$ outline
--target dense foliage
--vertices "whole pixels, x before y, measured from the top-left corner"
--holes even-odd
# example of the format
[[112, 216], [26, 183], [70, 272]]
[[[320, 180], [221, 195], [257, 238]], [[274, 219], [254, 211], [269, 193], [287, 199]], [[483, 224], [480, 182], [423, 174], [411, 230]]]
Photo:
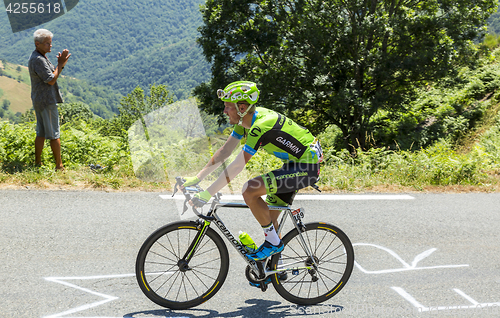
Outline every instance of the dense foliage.
[[365, 137], [373, 118], [380, 110], [397, 111], [405, 100], [415, 95], [417, 88], [446, 75], [465, 57], [471, 57], [472, 41], [481, 36], [486, 20], [499, 4], [493, 0], [470, 1], [466, 0], [440, 1], [436, 0], [410, 1], [293, 1], [208, 0], [203, 10], [204, 23], [199, 40], [205, 56], [212, 64], [212, 81], [196, 88], [196, 94], [210, 113], [217, 113], [218, 103], [213, 92], [234, 80], [247, 79], [257, 82], [262, 91], [260, 104], [283, 111], [317, 132], [334, 123], [342, 131], [345, 148], [351, 149], [365, 146]]

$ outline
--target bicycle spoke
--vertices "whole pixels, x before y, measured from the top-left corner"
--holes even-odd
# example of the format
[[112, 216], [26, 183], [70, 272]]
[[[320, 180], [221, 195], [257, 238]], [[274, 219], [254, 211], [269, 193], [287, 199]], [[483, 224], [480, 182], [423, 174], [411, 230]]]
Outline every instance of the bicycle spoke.
[[[173, 265], [169, 263], [159, 262], [152, 261], [148, 261], [147, 264], [158, 265], [162, 265], [164, 266]], [[174, 267], [176, 265], [175, 263]]]
[[180, 252], [179, 254], [175, 254], [175, 249], [170, 240], [170, 237], [167, 235], [165, 235], [165, 236], [169, 243], [172, 249], [173, 250], [170, 250], [165, 247], [159, 242], [157, 240], [157, 244], [158, 244], [163, 247], [173, 255], [174, 255], [174, 256], [177, 260], [180, 259]]
[[[339, 283], [338, 282], [338, 281], [333, 280], [330, 276], [323, 273], [319, 271], [317, 273], [320, 275], [324, 276], [325, 278], [329, 280], [335, 284]], [[336, 272], [334, 273], [341, 274], [343, 273]]]
[[[160, 277], [166, 274], [171, 273], [170, 270], [168, 270], [161, 273], [161, 274], [154, 278], [155, 279], [150, 280], [151, 284], [153, 282]], [[169, 269], [171, 269], [175, 268], [175, 266], [173, 266]], [[148, 274], [150, 273], [146, 273], [144, 274]], [[175, 270], [174, 273], [176, 272]]]
[[178, 289], [176, 295], [175, 301], [178, 301], [180, 293], [182, 286], [182, 282], [183, 280], [182, 275], [183, 277], [182, 273], [178, 276], [181, 277], [180, 280]]
[[181, 276], [181, 281], [179, 285], [179, 290], [177, 295], [179, 296], [181, 293], [181, 289], [184, 289], [184, 292], [186, 296], [185, 300], [186, 299], [187, 301], [188, 297], [186, 288], [185, 279], [185, 273], [182, 273]]
[[[317, 254], [317, 252], [320, 246], [322, 245], [324, 240], [327, 236], [328, 233], [325, 231], [324, 230], [323, 236], [321, 240], [318, 244], [318, 249], [317, 248], [314, 254]], [[319, 233], [319, 231], [316, 231], [316, 233]], [[325, 252], [327, 249], [326, 247]], [[321, 256], [320, 258], [322, 258]]]
[[[180, 272], [176, 272], [176, 275], [173, 275], [172, 277], [176, 276], [175, 277], [175, 278], [167, 292], [164, 297], [165, 298], [166, 298], [172, 288], [175, 284], [175, 281], [176, 283], [178, 277], [180, 276]], [[170, 279], [169, 277], [169, 279], [159, 286], [155, 291], [156, 292], [160, 290]]]
[[323, 263], [325, 263], [341, 265], [345, 265], [348, 264], [344, 261], [345, 262], [332, 261], [340, 257], [345, 256], [347, 255], [343, 254], [338, 256], [337, 256], [328, 260], [324, 260], [320, 262]]
[[192, 270], [193, 275], [195, 275], [202, 284], [207, 288], [209, 288], [208, 287], [203, 279], [201, 279], [199, 275], [202, 275], [206, 277], [212, 279], [210, 280], [214, 280], [217, 278], [213, 277], [209, 276], [209, 275], [199, 271], [194, 270], [193, 272]]
[[186, 274], [186, 278], [190, 284], [192, 288], [195, 292], [198, 298], [200, 295], [195, 287], [187, 275]]
[[[324, 250], [322, 254], [319, 258], [321, 259], [326, 256], [324, 255], [334, 243], [336, 241], [337, 237], [335, 235], [335, 237], [328, 245]], [[337, 248], [343, 245], [341, 244], [343, 243], [340, 243], [340, 244]], [[327, 254], [327, 256], [333, 252], [332, 250], [331, 252]], [[325, 231], [325, 235], [327, 234]], [[335, 248], [334, 252], [336, 250]]]
[[[300, 254], [296, 252], [294, 248], [291, 246], [286, 246], [293, 251], [299, 258], [301, 258]], [[291, 256], [288, 257], [293, 258]]]
[[[194, 259], [196, 257], [198, 257], [210, 252], [217, 250], [217, 249], [218, 248], [214, 247], [209, 250], [202, 253], [195, 253], [193, 257], [191, 258]], [[198, 249], [199, 250], [203, 249], [202, 248], [202, 247]], [[196, 252], [198, 252], [197, 250]]]
[[319, 269], [327, 271], [333, 273], [340, 275], [344, 274], [342, 273], [344, 272], [337, 271], [323, 267], [319, 266], [321, 267], [318, 267], [318, 271], [319, 273]]
[[307, 239], [307, 243], [304, 239], [304, 243], [305, 242], [307, 247], [309, 248], [305, 249], [304, 247], [304, 252], [306, 252], [306, 254], [308, 249], [312, 254], [314, 252], [312, 252], [313, 250], [311, 244], [310, 237], [309, 239], [309, 235], [306, 231], [303, 236], [305, 236]]
[[[327, 257], [338, 250], [338, 249], [342, 247], [344, 245], [338, 245], [336, 248], [331, 251], [326, 255], [323, 255], [326, 253], [326, 249], [325, 251], [320, 258], [320, 259], [324, 259], [322, 258]], [[328, 248], [333, 244], [333, 240], [332, 242], [328, 247]]]
[[308, 295], [307, 298], [310, 298], [311, 289], [313, 284], [310, 284], [309, 287]]
[[173, 260], [163, 255], [153, 251], [150, 251], [151, 253], [160, 257], [166, 259], [175, 263], [177, 263], [178, 260]]
[[[294, 289], [300, 282], [301, 284], [303, 280], [300, 280], [296, 282], [290, 289], [290, 291]], [[287, 283], [292, 283], [292, 281], [288, 281]], [[305, 278], [306, 273], [304, 273], [303, 275]], [[299, 294], [300, 292], [300, 286], [299, 288]]]

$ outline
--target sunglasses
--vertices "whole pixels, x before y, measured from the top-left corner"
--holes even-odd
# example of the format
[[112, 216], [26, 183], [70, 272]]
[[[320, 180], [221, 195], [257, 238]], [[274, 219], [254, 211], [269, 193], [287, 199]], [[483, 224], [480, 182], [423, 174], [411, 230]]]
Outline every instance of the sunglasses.
[[219, 99], [224, 97], [226, 94], [224, 91], [225, 90], [219, 89], [217, 91], [217, 95]]

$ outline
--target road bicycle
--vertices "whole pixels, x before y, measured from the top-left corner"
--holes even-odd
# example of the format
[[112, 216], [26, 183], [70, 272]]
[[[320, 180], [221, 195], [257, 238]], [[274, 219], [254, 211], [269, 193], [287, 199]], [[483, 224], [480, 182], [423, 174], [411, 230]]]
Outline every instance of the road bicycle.
[[[255, 261], [246, 257], [249, 251], [226, 227], [217, 212], [221, 208], [249, 208], [246, 204], [221, 201], [222, 194], [217, 193], [214, 197], [209, 210], [206, 214], [199, 213], [193, 206], [193, 212], [200, 218], [196, 221], [178, 221], [163, 226], [150, 235], [143, 244], [138, 254], [136, 262], [136, 278], [143, 293], [152, 301], [161, 306], [173, 309], [185, 309], [200, 305], [210, 299], [220, 290], [227, 276], [229, 267], [229, 256], [227, 247], [220, 235], [210, 226], [214, 224], [243, 258], [247, 264], [245, 275], [251, 285], [260, 287], [265, 292], [270, 280], [275, 289], [284, 299], [299, 305], [311, 305], [323, 302], [333, 297], [345, 286], [352, 272], [354, 261], [353, 246], [345, 233], [335, 226], [324, 222], [303, 223], [304, 208], [292, 210], [290, 206], [268, 206], [272, 210], [283, 210], [277, 233], [281, 235], [286, 220], [291, 220], [293, 225], [291, 230], [283, 236], [284, 250], [262, 261]], [[202, 191], [200, 186], [182, 188], [183, 178], [177, 177], [174, 193], [180, 188], [185, 197], [183, 214], [188, 208], [186, 204], [191, 198], [192, 194]]]

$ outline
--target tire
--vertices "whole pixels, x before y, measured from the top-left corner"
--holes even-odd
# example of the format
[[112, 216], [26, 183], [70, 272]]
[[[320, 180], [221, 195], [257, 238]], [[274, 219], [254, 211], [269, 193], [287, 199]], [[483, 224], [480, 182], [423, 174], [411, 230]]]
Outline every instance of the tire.
[[138, 254], [136, 262], [136, 277], [139, 285], [144, 294], [152, 301], [161, 306], [173, 309], [187, 309], [198, 305], [206, 301], [216, 294], [223, 284], [227, 276], [229, 265], [229, 257], [227, 248], [219, 235], [213, 229], [208, 228], [194, 255], [188, 265], [188, 269], [181, 270], [181, 266], [178, 262], [183, 258], [199, 231], [195, 222], [180, 221], [169, 224], [155, 231], [143, 244]]
[[[306, 223], [306, 231], [301, 234], [318, 265], [316, 272], [316, 281], [306, 267], [314, 268], [310, 258], [300, 243], [300, 238], [295, 228], [283, 237], [284, 249], [281, 253], [282, 265], [277, 264], [280, 258], [279, 254], [274, 256], [271, 261], [271, 268], [276, 270], [288, 268], [285, 280], [278, 280], [279, 274], [271, 275], [273, 285], [277, 292], [286, 300], [299, 305], [314, 305], [325, 301], [336, 295], [346, 284], [351, 274], [354, 263], [354, 253], [352, 245], [348, 237], [339, 229], [331, 224], [321, 223]], [[295, 271], [291, 269], [303, 267]]]

